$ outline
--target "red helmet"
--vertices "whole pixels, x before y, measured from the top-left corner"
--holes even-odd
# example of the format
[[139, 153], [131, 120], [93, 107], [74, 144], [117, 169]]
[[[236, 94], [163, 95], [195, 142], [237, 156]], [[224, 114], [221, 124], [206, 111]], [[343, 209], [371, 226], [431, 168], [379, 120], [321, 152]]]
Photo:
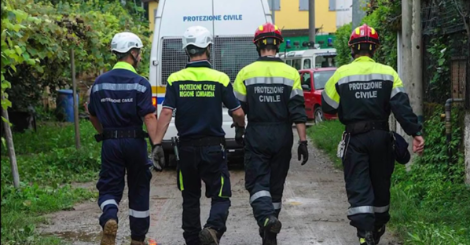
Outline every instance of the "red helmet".
[[369, 44], [380, 45], [380, 41], [379, 36], [375, 29], [371, 27], [370, 27], [366, 24], [365, 24], [361, 26], [352, 31], [348, 45], [350, 47], [356, 44], [359, 44], [364, 43]]
[[[253, 43], [257, 44], [256, 43], [260, 40], [262, 40], [268, 38], [273, 38], [279, 40], [279, 44], [283, 42], [283, 37], [280, 30], [277, 26], [273, 24], [268, 22], [263, 25], [259, 26], [255, 33]], [[277, 45], [275, 39], [273, 45]]]

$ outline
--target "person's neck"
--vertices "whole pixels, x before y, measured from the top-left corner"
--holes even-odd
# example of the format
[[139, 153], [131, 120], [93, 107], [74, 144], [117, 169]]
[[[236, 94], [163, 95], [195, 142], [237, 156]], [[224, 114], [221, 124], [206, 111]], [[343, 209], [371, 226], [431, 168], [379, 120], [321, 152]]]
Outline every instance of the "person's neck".
[[190, 62], [204, 61], [208, 61], [208, 57], [204, 55], [202, 56], [201, 56], [190, 58]]

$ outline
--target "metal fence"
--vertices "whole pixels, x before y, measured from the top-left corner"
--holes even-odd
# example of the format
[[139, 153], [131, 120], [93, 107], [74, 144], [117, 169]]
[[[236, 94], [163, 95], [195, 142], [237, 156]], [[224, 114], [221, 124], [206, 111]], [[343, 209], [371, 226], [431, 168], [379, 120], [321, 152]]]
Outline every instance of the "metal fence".
[[[259, 57], [250, 35], [244, 37], [215, 37], [211, 53], [211, 62], [214, 69], [224, 72], [230, 77], [232, 83], [235, 79], [237, 74], [243, 67], [253, 62]], [[168, 78], [171, 74], [184, 68], [188, 60], [187, 56], [182, 48], [182, 42], [181, 38], [163, 38], [162, 61], [162, 72], [162, 83], [166, 84]]]

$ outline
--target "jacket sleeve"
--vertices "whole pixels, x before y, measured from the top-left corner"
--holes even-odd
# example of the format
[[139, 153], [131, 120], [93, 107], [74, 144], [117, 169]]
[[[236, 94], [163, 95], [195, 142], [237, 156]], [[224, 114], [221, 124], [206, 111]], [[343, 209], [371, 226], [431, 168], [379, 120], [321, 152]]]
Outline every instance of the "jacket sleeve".
[[393, 86], [391, 94], [390, 103], [391, 108], [394, 115], [397, 120], [406, 133], [413, 136], [417, 133], [421, 131], [422, 125], [418, 121], [418, 117], [414, 113], [411, 107], [408, 96], [405, 92], [403, 85], [403, 83], [396, 72], [393, 73], [394, 79]]
[[233, 85], [233, 91], [235, 96], [240, 102], [242, 108], [245, 114], [249, 114], [248, 113], [247, 94], [246, 87], [244, 83], [243, 70], [242, 70], [238, 73]]
[[337, 77], [338, 77], [337, 72], [335, 72], [332, 77], [328, 80], [322, 93], [322, 101], [321, 103], [322, 107], [322, 111], [325, 113], [332, 114], [336, 114], [337, 113], [340, 101], [340, 96], [337, 91], [336, 86], [338, 80]]
[[300, 76], [297, 71], [294, 74], [294, 81], [293, 85], [288, 104], [288, 107], [291, 121], [297, 124], [298, 123], [305, 123], [307, 122], [307, 118], [305, 108], [305, 102], [302, 87], [301, 88]]

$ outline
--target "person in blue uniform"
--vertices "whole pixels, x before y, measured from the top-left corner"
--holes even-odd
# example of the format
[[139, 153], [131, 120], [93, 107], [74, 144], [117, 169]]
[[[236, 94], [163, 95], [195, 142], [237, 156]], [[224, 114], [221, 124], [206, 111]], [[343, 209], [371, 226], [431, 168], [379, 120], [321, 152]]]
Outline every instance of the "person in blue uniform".
[[[192, 26], [184, 33], [183, 47], [190, 59], [185, 68], [170, 75], [167, 82], [165, 99], [158, 123], [157, 136], [157, 159], [164, 159], [161, 143], [175, 110], [175, 123], [178, 133], [179, 141], [178, 146], [179, 150], [178, 173], [178, 186], [182, 193], [183, 201], [183, 212], [182, 223], [183, 235], [187, 245], [208, 245], [219, 244], [220, 239], [226, 230], [226, 221], [229, 213], [231, 190], [225, 147], [225, 133], [222, 128], [222, 103], [228, 108], [230, 114], [239, 125], [244, 125], [244, 113], [239, 102], [235, 97], [229, 78], [226, 74], [212, 69], [210, 59], [212, 36], [206, 28], [199, 26]], [[201, 229], [200, 214], [201, 179], [206, 183], [206, 197], [212, 199], [210, 214], [203, 229]]]
[[[148, 134], [152, 142], [155, 142], [157, 126], [156, 108], [152, 105], [151, 96], [151, 86], [145, 78], [137, 74], [135, 70], [141, 59], [142, 40], [136, 35], [128, 32], [123, 32], [115, 35], [112, 40], [111, 47], [112, 52], [117, 56], [118, 61], [111, 71], [105, 73], [98, 77], [91, 88], [90, 99], [88, 107], [91, 122], [99, 134], [96, 136], [98, 141], [102, 141], [101, 162], [101, 169], [98, 182], [96, 186], [99, 192], [98, 204], [102, 211], [99, 221], [103, 229], [101, 245], [115, 245], [116, 235], [118, 227], [118, 211], [124, 188], [125, 182], [124, 178], [127, 171], [129, 207], [129, 214], [132, 245], [145, 245], [144, 241], [149, 228], [149, 202], [150, 182], [152, 175], [150, 171], [151, 163], [148, 158], [146, 138]], [[148, 133], [143, 131], [143, 122], [145, 122]]]

